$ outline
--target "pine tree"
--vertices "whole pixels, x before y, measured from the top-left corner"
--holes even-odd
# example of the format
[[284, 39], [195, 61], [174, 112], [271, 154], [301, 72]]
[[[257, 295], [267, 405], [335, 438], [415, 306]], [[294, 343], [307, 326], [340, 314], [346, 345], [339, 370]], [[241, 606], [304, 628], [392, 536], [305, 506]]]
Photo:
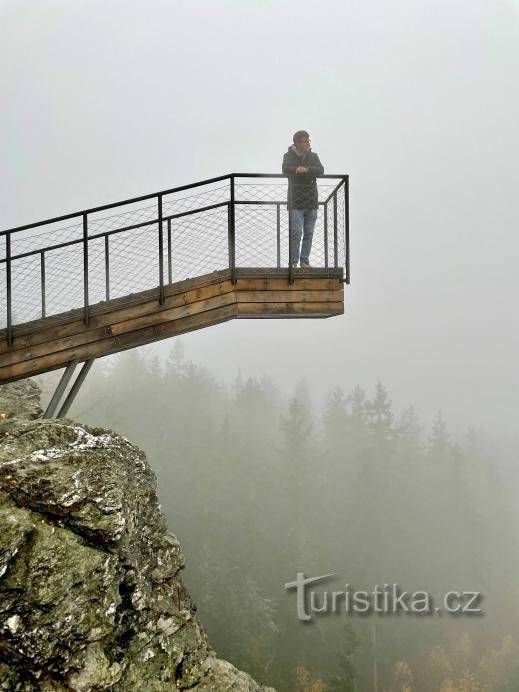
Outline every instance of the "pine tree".
[[383, 386], [381, 382], [377, 382], [375, 397], [367, 406], [367, 418], [369, 427], [375, 440], [381, 442], [392, 440], [395, 436], [395, 432], [393, 428], [393, 423], [392, 402], [388, 395], [387, 389]]
[[405, 439], [417, 443], [423, 430], [423, 426], [421, 424], [418, 416], [413, 406], [408, 406], [402, 413], [396, 428], [399, 435]]
[[348, 402], [351, 407], [351, 416], [360, 424], [367, 422], [368, 408], [368, 404], [365, 392], [359, 385], [356, 385], [348, 398]]
[[431, 434], [428, 440], [428, 450], [433, 454], [438, 454], [445, 455], [448, 451], [450, 447], [450, 440], [445, 423], [443, 419], [441, 411], [439, 411], [434, 421]]

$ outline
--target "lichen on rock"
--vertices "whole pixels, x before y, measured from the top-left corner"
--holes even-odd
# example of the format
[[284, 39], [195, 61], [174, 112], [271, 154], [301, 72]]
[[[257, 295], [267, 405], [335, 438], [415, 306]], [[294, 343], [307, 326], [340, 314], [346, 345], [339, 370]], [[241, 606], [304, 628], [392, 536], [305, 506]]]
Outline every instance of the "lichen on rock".
[[71, 420], [44, 420], [36, 418], [41, 411], [34, 383], [26, 382], [0, 387], [0, 409], [5, 415], [0, 421], [0, 689], [32, 691], [159, 690], [183, 689], [258, 692], [268, 690], [225, 661], [219, 661], [211, 648], [179, 573], [185, 563], [177, 540], [169, 531], [156, 494], [156, 479], [142, 451], [114, 432], [82, 426]]

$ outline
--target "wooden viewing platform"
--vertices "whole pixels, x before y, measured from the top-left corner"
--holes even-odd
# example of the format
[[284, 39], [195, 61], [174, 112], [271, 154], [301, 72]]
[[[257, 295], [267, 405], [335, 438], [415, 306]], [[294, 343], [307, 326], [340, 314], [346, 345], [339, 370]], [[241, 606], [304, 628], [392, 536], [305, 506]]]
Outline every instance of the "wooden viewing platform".
[[78, 309], [16, 326], [11, 347], [8, 348], [4, 333], [0, 333], [0, 384], [64, 367], [71, 361], [79, 362], [112, 354], [159, 340], [221, 323], [236, 318], [321, 318], [344, 314], [343, 270], [339, 269], [295, 269], [292, 285], [288, 280], [288, 269], [240, 269], [236, 270], [236, 284], [232, 283], [230, 270], [219, 271], [165, 286], [165, 299], [162, 305], [157, 301], [157, 288], [91, 306], [88, 326], [84, 323], [83, 310]]
[[66, 369], [45, 415], [52, 417], [78, 363], [85, 363], [58, 415], [65, 415], [95, 359], [237, 318], [320, 318], [344, 314], [344, 284], [350, 281], [349, 230], [349, 184], [347, 175], [323, 175], [317, 179], [319, 209], [311, 256], [312, 267], [287, 267], [293, 244], [290, 213], [292, 177], [280, 174], [234, 173], [17, 227], [0, 232], [0, 384], [62, 368]]

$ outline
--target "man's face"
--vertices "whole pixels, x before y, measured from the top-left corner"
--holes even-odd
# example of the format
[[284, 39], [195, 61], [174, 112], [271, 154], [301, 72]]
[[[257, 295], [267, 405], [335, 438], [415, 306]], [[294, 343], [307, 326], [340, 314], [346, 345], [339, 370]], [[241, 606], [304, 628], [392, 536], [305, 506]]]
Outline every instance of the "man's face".
[[308, 152], [308, 151], [310, 147], [310, 141], [309, 137], [304, 137], [296, 141], [296, 146], [298, 150], [304, 153]]

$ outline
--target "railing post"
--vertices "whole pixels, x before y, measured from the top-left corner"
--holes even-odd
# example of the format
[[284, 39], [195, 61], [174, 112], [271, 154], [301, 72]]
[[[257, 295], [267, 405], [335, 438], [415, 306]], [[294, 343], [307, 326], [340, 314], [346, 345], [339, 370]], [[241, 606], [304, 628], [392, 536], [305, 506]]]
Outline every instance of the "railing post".
[[109, 245], [109, 238], [108, 234], [104, 237], [105, 261], [105, 293], [106, 301], [110, 301], [110, 268]]
[[228, 233], [229, 255], [229, 265], [231, 272], [231, 279], [232, 285], [236, 283], [235, 251], [235, 179], [233, 175], [230, 176], [230, 201], [228, 209], [229, 210], [228, 221]]
[[171, 284], [172, 282], [172, 249], [171, 226], [171, 219], [168, 219], [167, 224], [168, 260], [168, 283]]
[[158, 213], [159, 245], [159, 301], [160, 305], [163, 305], [165, 300], [164, 293], [164, 282], [163, 259], [163, 215], [162, 194], [158, 194]]
[[11, 349], [12, 343], [12, 287], [11, 264], [11, 233], [7, 231], [6, 238], [6, 280], [7, 308], [7, 344], [9, 349]]
[[42, 318], [46, 318], [46, 301], [45, 270], [45, 252], [43, 249], [40, 254], [41, 281], [41, 296], [42, 314]]
[[333, 216], [334, 222], [333, 220], [334, 226], [334, 267], [338, 269], [338, 237], [337, 214], [337, 192], [335, 191], [333, 198]]
[[328, 268], [328, 204], [326, 201], [324, 204], [324, 249], [325, 267]]
[[350, 250], [349, 227], [349, 176], [346, 176], [344, 181], [345, 209], [345, 264], [346, 273], [345, 278], [346, 284], [350, 284]]
[[281, 233], [280, 210], [280, 205], [278, 202], [276, 205], [277, 231], [277, 268], [281, 268]]
[[289, 253], [289, 283], [292, 284], [294, 283], [294, 268], [291, 261], [292, 255], [293, 238], [292, 229], [293, 222], [292, 221], [292, 179], [290, 175], [288, 177], [288, 213]]
[[84, 322], [88, 327], [89, 321], [89, 284], [88, 269], [89, 271], [88, 262], [88, 224], [87, 213], [83, 213], [83, 261], [84, 283]]

